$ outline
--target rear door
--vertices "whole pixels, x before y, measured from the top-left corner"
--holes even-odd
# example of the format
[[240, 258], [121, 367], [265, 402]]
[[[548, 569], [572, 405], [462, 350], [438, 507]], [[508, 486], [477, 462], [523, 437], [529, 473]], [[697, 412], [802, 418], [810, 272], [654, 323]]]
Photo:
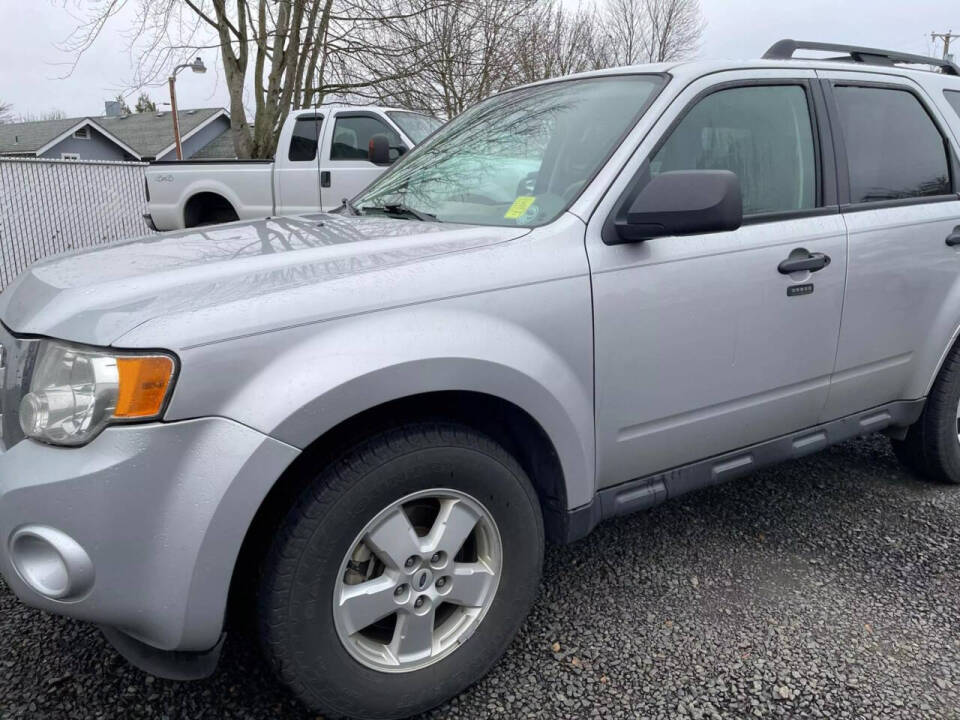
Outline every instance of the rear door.
[[[678, 96], [635, 155], [594, 216], [586, 237], [594, 290], [597, 453], [598, 483], [608, 486], [723, 453], [815, 424], [826, 401], [839, 331], [846, 252], [844, 228], [836, 204], [832, 149], [815, 75], [810, 70], [721, 73], [696, 80]], [[737, 231], [652, 239], [623, 246], [604, 243], [613, 216], [629, 204], [652, 174], [689, 169], [726, 169], [739, 175], [744, 199], [745, 224]], [[788, 257], [802, 253], [827, 255], [831, 263], [815, 272], [781, 273], [778, 266]]]
[[[313, 112], [304, 112], [296, 117], [288, 146], [285, 150], [285, 157], [278, 157], [274, 163], [276, 202], [277, 214], [301, 214], [319, 211], [322, 203], [318, 146], [324, 118], [322, 114]], [[279, 156], [283, 149], [277, 151]]]
[[823, 418], [829, 420], [893, 401], [920, 398], [957, 323], [957, 296], [960, 290], [960, 247], [946, 242], [960, 223], [955, 153], [941, 115], [924, 91], [908, 77], [839, 71], [819, 71], [832, 114], [837, 148], [841, 210], [848, 230], [848, 257], [844, 305], [835, 372]]
[[324, 195], [324, 210], [332, 209], [340, 205], [343, 199], [351, 199], [385, 171], [388, 165], [381, 166], [373, 163], [368, 158], [371, 139], [377, 135], [384, 135], [389, 139], [391, 163], [397, 159], [409, 149], [396, 130], [384, 118], [373, 112], [365, 111], [339, 110], [334, 113], [328, 133], [324, 155], [321, 179]]

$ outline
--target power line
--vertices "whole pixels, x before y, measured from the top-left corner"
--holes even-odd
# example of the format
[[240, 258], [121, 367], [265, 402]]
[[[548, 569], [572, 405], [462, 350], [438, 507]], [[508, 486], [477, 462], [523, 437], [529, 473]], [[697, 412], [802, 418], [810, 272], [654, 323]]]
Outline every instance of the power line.
[[931, 39], [935, 44], [938, 39], [943, 42], [943, 59], [948, 60], [952, 58], [949, 51], [952, 38], [960, 38], [960, 34], [954, 34], [949, 30], [945, 33], [941, 33], [931, 32]]

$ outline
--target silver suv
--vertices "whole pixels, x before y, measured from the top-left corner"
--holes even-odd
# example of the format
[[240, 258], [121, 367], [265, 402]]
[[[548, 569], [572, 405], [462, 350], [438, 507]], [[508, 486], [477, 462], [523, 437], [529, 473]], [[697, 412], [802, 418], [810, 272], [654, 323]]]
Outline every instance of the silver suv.
[[[0, 570], [13, 592], [31, 606], [99, 624], [123, 656], [157, 675], [187, 679], [214, 671], [229, 609], [256, 616], [264, 650], [281, 677], [308, 706], [327, 715], [404, 716], [432, 707], [480, 678], [504, 652], [536, 598], [545, 540], [576, 541], [600, 522], [861, 434], [884, 430], [904, 463], [931, 479], [960, 483], [960, 163], [960, 71], [948, 62], [873, 49], [781, 41], [758, 62], [655, 65], [597, 72], [518, 88], [489, 99], [446, 125], [335, 213], [235, 223], [134, 240], [38, 263], [0, 296], [4, 374], [0, 466]], [[839, 60], [795, 60], [797, 49], [840, 53]]]

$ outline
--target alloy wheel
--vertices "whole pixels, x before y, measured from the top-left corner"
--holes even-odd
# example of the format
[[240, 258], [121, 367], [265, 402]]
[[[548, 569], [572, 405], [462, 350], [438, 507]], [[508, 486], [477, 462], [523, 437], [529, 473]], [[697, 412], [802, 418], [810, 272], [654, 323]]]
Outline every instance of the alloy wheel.
[[343, 560], [334, 591], [334, 619], [338, 636], [349, 654], [366, 667], [383, 672], [408, 672], [426, 667], [449, 655], [475, 632], [491, 605], [498, 587], [502, 568], [502, 542], [493, 518], [479, 500], [453, 489], [433, 489], [407, 495], [382, 510], [360, 531]]

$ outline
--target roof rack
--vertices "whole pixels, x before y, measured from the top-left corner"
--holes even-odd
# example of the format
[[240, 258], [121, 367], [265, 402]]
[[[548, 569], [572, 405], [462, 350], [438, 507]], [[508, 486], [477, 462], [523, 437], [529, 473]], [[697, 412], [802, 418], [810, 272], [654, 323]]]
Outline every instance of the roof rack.
[[769, 48], [763, 56], [764, 59], [794, 59], [794, 53], [798, 50], [810, 50], [845, 53], [842, 57], [828, 58], [829, 60], [888, 66], [893, 66], [900, 63], [928, 65], [938, 67], [942, 73], [960, 77], [960, 68], [949, 60], [880, 49], [847, 45], [785, 39], [777, 42]]

